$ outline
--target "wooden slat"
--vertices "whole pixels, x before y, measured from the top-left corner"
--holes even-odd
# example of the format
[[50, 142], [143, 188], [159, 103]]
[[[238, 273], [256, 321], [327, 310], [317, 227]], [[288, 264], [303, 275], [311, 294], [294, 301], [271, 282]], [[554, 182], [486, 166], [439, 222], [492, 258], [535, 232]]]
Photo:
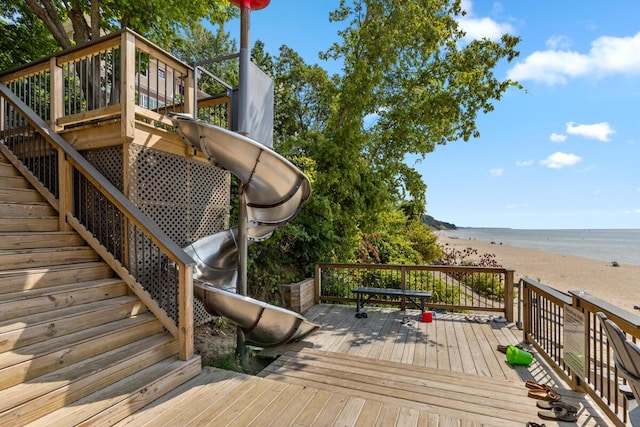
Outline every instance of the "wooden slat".
[[[22, 176], [18, 171], [12, 164], [4, 162], [3, 162], [1, 163], [0, 164], [0, 178], [3, 177], [20, 177]], [[0, 187], [4, 187], [2, 186], [0, 185]]]
[[57, 213], [50, 205], [43, 203], [40, 204], [32, 203], [25, 204], [21, 203], [8, 203], [2, 202], [0, 205], [0, 217], [18, 217], [22, 218], [29, 217], [51, 217], [56, 215]]
[[277, 395], [266, 408], [249, 423], [245, 425], [248, 427], [257, 427], [269, 425], [273, 420], [277, 420], [288, 404], [293, 401], [299, 399], [299, 395], [305, 389], [301, 386], [288, 384], [288, 386]]
[[33, 189], [20, 189], [4, 188], [0, 188], [0, 200], [6, 203], [8, 202], [11, 203], [41, 203], [45, 201], [45, 200], [40, 193]]
[[[128, 376], [169, 357], [177, 352], [177, 344], [168, 334], [159, 334], [98, 356], [53, 372], [7, 389], [0, 391], [0, 425], [11, 424], [18, 419], [23, 423], [33, 421], [49, 413]], [[156, 345], [149, 345], [154, 341]]]
[[0, 351], [5, 351], [21, 347], [52, 338], [92, 327], [147, 311], [142, 303], [135, 297], [126, 296], [84, 305], [80, 307], [71, 307], [44, 313], [40, 313], [22, 318], [20, 324], [10, 320], [0, 322]]
[[6, 294], [0, 294], [0, 321], [62, 308], [80, 305], [126, 295], [128, 287], [119, 279], [110, 278], [91, 282], [75, 283], [51, 288]]
[[120, 104], [116, 104], [108, 106], [71, 115], [68, 115], [57, 119], [56, 124], [59, 126], [65, 126], [86, 121], [97, 120], [102, 119], [116, 115], [120, 115]]
[[80, 263], [76, 264], [51, 266], [46, 268], [35, 268], [0, 271], [0, 293], [6, 293], [24, 291], [31, 289], [39, 289], [62, 284], [95, 280], [113, 277], [113, 271], [104, 262], [92, 262], [90, 263]]
[[58, 338], [44, 343], [38, 343], [27, 348], [23, 348], [18, 352], [5, 352], [0, 357], [0, 389], [4, 389], [64, 367], [95, 356], [107, 351], [162, 332], [162, 325], [150, 315], [142, 315], [135, 318], [129, 318]]
[[31, 189], [32, 187], [30, 183], [25, 179], [21, 176], [17, 176], [13, 177], [0, 177], [0, 188], [11, 189]]
[[235, 384], [228, 380], [241, 375], [235, 372], [212, 368], [208, 367], [204, 367], [199, 375], [177, 387], [147, 405], [141, 410], [114, 424], [114, 427], [133, 426], [141, 426], [152, 422], [156, 425], [162, 425], [154, 421], [163, 415], [174, 414], [193, 401], [197, 399], [199, 394], [206, 388], [206, 393], [213, 400], [218, 400], [221, 396], [225, 395], [227, 391], [241, 383], [238, 379]]
[[38, 249], [2, 250], [0, 252], [3, 262], [0, 266], [0, 270], [13, 270], [17, 269], [48, 266], [66, 264], [93, 262], [98, 260], [98, 256], [93, 249], [87, 246], [76, 246], [74, 247], [48, 248]]
[[223, 409], [218, 411], [209, 418], [203, 425], [213, 426], [226, 425], [231, 425], [246, 426], [255, 416], [254, 409], [261, 409], [265, 407], [273, 400], [274, 395], [283, 390], [286, 386], [285, 384], [271, 381], [259, 381], [255, 386], [251, 388], [237, 400]]
[[65, 427], [69, 425], [88, 426], [109, 426], [168, 392], [174, 389], [200, 372], [200, 361], [199, 356], [188, 361], [180, 361], [172, 357], [161, 361], [137, 372], [119, 381], [100, 389], [96, 392], [65, 407], [35, 422], [32, 427], [41, 426], [45, 427], [54, 426]]
[[10, 232], [14, 231], [21, 232], [51, 232], [60, 230], [59, 229], [58, 217], [24, 218], [5, 218], [0, 219], [0, 232]]
[[237, 377], [240, 383], [225, 394], [223, 399], [213, 397], [201, 396], [201, 399], [192, 401], [187, 406], [183, 406], [178, 414], [167, 414], [167, 416], [156, 419], [157, 425], [172, 425], [181, 426], [190, 423], [194, 425], [202, 425], [207, 423], [211, 418], [215, 418], [217, 413], [222, 411], [239, 399], [260, 381], [256, 378]]
[[65, 247], [82, 246], [85, 242], [76, 232], [55, 231], [57, 232], [41, 232], [37, 233], [31, 232], [8, 232], [0, 233], [0, 250], [5, 249], [27, 249], [42, 248]]

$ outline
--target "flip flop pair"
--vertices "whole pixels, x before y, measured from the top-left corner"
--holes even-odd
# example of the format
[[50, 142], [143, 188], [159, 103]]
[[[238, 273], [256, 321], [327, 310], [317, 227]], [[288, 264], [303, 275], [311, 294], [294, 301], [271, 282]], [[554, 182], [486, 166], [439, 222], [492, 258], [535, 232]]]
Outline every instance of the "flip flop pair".
[[538, 416], [543, 419], [562, 421], [573, 422], [577, 422], [577, 413], [568, 411], [562, 407], [556, 406], [550, 410], [544, 411], [539, 411]]
[[541, 384], [533, 381], [526, 381], [525, 386], [529, 389], [528, 396], [529, 397], [541, 400], [548, 401], [556, 402], [561, 400], [561, 395], [552, 389], [549, 385], [545, 384]]
[[[509, 345], [502, 345], [498, 344], [497, 347], [497, 349], [498, 351], [506, 354], [507, 348], [508, 350]], [[513, 346], [521, 350], [524, 350], [524, 346], [520, 343], [513, 345]]]
[[553, 390], [530, 390], [528, 393], [528, 397], [546, 401], [560, 401], [562, 397], [561, 395]]
[[578, 413], [578, 408], [561, 401], [539, 401], [536, 403], [538, 408], [548, 410], [552, 410], [557, 407], [562, 408], [571, 413]]
[[549, 391], [553, 389], [549, 386], [550, 385], [538, 383], [533, 381], [526, 381], [525, 384], [526, 387], [533, 390], [542, 390]]

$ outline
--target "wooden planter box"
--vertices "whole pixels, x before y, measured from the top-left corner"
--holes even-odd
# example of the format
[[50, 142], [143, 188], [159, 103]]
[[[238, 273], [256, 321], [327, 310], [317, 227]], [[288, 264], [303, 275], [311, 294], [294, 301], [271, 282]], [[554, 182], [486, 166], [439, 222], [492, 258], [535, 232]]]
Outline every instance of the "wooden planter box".
[[312, 307], [315, 303], [315, 298], [314, 291], [315, 287], [313, 278], [309, 278], [296, 283], [279, 285], [286, 308], [299, 313], [303, 313]]

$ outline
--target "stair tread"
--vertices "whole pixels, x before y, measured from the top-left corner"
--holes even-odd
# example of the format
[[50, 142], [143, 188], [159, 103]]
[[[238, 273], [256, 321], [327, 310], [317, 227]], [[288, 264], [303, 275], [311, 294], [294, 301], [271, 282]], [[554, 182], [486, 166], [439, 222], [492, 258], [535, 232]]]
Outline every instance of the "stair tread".
[[[124, 378], [128, 377], [146, 365], [150, 365], [177, 353], [177, 346], [175, 338], [165, 332], [160, 333], [98, 355], [0, 391], [0, 424], [7, 420], [23, 417], [39, 418], [34, 407], [39, 408], [46, 413], [63, 406]], [[42, 409], [40, 405], [48, 407]]]
[[166, 391], [171, 390], [197, 376], [200, 371], [198, 357], [187, 361], [182, 361], [173, 356], [157, 363], [126, 378], [101, 389], [77, 401], [72, 405], [66, 406], [39, 419], [30, 424], [31, 427], [64, 425], [85, 423], [93, 425], [111, 425], [143, 407], [161, 395]]
[[13, 276], [19, 276], [27, 274], [42, 274], [52, 272], [68, 270], [72, 270], [97, 267], [105, 265], [104, 261], [89, 261], [91, 262], [86, 262], [74, 264], [63, 264], [45, 267], [22, 268], [9, 270], [0, 270], [0, 280]]
[[15, 319], [0, 322], [0, 334], [18, 329], [23, 329], [26, 327], [33, 327], [38, 325], [52, 322], [54, 320], [60, 321], [60, 320], [74, 317], [78, 315], [94, 311], [97, 309], [103, 309], [133, 302], [138, 301], [137, 297], [132, 295], [115, 298], [105, 301], [100, 301], [93, 303], [85, 304], [78, 306], [67, 307], [43, 313], [39, 313], [22, 317], [18, 324]]
[[42, 206], [50, 206], [49, 202], [43, 201], [24, 202], [6, 201], [2, 200], [4, 201], [0, 201], [0, 205], [18, 205], [27, 206], [31, 205]]
[[70, 291], [74, 291], [92, 288], [98, 288], [107, 285], [117, 283], [125, 283], [119, 278], [107, 278], [88, 281], [71, 283], [52, 287], [21, 291], [4, 294], [0, 294], [0, 304], [10, 302], [15, 302], [27, 300], [33, 298], [39, 298], [43, 296], [52, 296], [58, 294], [66, 293]]
[[19, 351], [8, 351], [0, 354], [0, 370], [22, 362], [40, 357], [67, 348], [71, 345], [76, 345], [87, 341], [96, 340], [115, 331], [126, 329], [149, 322], [159, 322], [151, 313], [144, 313], [137, 316], [129, 317], [62, 336], [53, 338], [44, 342], [34, 344], [20, 348]]
[[34, 254], [55, 252], [72, 251], [80, 251], [89, 250], [94, 251], [91, 247], [87, 245], [81, 246], [67, 246], [48, 248], [30, 248], [8, 249], [0, 249], [0, 254], [13, 254], [17, 255], [22, 254]]

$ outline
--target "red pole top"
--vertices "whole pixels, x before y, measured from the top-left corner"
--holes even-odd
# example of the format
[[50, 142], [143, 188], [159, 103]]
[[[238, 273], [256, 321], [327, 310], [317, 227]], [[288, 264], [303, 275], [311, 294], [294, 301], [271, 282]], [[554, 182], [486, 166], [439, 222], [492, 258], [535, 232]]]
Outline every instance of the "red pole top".
[[240, 8], [244, 7], [253, 10], [259, 10], [264, 8], [270, 4], [270, 0], [229, 0], [232, 4]]

